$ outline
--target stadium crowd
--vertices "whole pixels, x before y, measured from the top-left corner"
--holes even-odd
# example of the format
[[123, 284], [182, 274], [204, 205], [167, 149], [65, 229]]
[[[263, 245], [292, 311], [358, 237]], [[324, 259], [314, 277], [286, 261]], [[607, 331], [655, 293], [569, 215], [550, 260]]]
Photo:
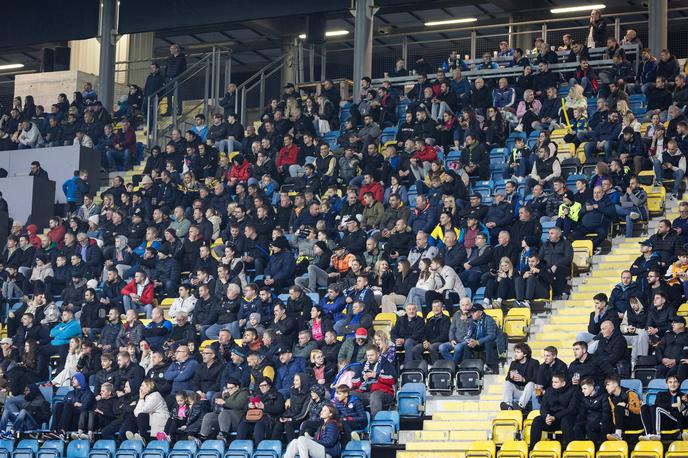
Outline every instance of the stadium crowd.
[[[513, 56], [512, 66], [523, 67], [523, 75], [513, 80], [465, 79], [466, 64], [455, 51], [435, 72], [422, 58], [414, 64], [418, 81], [408, 92], [388, 81], [373, 89], [369, 77], [361, 79], [361, 98], [346, 105], [329, 79], [315, 97], [300, 94], [292, 84], [265, 109], [260, 127], [245, 126], [234, 111], [236, 86], [231, 83], [223, 100], [224, 114], [196, 115], [193, 129], [173, 132], [168, 144], [152, 147], [142, 174], [129, 184], [118, 175], [100, 195], [83, 170], [62, 185], [68, 201], [65, 218], [52, 217], [46, 236], [16, 220], [0, 258], [8, 337], [0, 341], [0, 379], [5, 397], [0, 427], [7, 438], [33, 431], [50, 420], [48, 437], [176, 439], [234, 438], [289, 440], [288, 456], [337, 457], [343, 443], [360, 433], [375, 414], [393, 404], [400, 367], [418, 359], [461, 361], [469, 355], [484, 358], [488, 372], [497, 372], [505, 338], [486, 308], [531, 307], [536, 300], [566, 297], [575, 240], [591, 236], [598, 253], [613, 223], [624, 222], [626, 236], [633, 236], [634, 222], [648, 220], [647, 197], [637, 174], [653, 169], [656, 184], [673, 179], [672, 198], [680, 197], [688, 152], [687, 87], [675, 57], [666, 49], [655, 59], [630, 29], [621, 42], [607, 36], [603, 20], [595, 10], [585, 44], [565, 35], [559, 53], [579, 67], [569, 75], [548, 69], [561, 56], [540, 38], [529, 52], [500, 45], [499, 56]], [[575, 359], [568, 368], [549, 347], [539, 365], [526, 344], [517, 344], [508, 373], [503, 408], [527, 410], [541, 405], [532, 433], [562, 429], [564, 443], [575, 438], [620, 438], [627, 425], [641, 422], [650, 440], [670, 421], [684, 426], [686, 395], [676, 391], [688, 374], [685, 320], [674, 315], [687, 296], [688, 203], [681, 203], [681, 217], [660, 223], [658, 231], [641, 244], [640, 256], [611, 291], [595, 295], [589, 326], [574, 345]], [[89, 84], [69, 102], [63, 93], [47, 114], [28, 95], [0, 119], [0, 150], [81, 143], [100, 153], [106, 170], [129, 170], [138, 157], [135, 132], [149, 96], [182, 70], [183, 53], [173, 44], [165, 77], [154, 63], [144, 89], [132, 85], [129, 97], [110, 115]], [[667, 377], [669, 392], [660, 394], [654, 407], [642, 406], [618, 381], [651, 357], [658, 376]], [[595, 73], [587, 48], [604, 44], [614, 64]], [[565, 126], [567, 143], [585, 144], [582, 155], [561, 152], [549, 133]], [[38, 385], [74, 388], [51, 409]], [[377, 313], [400, 311], [391, 333], [372, 328]], [[642, 119], [650, 123], [643, 133], [629, 102], [629, 93], [646, 97]], [[496, 172], [507, 179], [504, 188], [484, 195], [475, 189]], [[595, 172], [568, 189], [565, 171], [589, 165]], [[622, 46], [636, 43], [641, 50], [637, 75]], [[499, 167], [491, 166], [491, 150], [508, 148]], [[395, 141], [381, 142], [384, 128], [398, 125]], [[49, 173], [35, 161], [31, 175], [47, 178]], [[487, 53], [477, 70], [498, 67]], [[389, 76], [408, 75], [402, 59]], [[470, 300], [481, 286], [487, 287], [482, 301]], [[558, 89], [568, 82], [563, 104]], [[325, 139], [337, 130], [336, 143]]]

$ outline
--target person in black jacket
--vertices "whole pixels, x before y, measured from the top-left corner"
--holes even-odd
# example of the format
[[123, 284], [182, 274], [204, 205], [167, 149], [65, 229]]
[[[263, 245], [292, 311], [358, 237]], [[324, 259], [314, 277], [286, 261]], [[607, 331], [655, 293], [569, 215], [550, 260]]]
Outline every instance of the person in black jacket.
[[[153, 61], [150, 66], [150, 72], [146, 79], [143, 92], [143, 106], [145, 107], [144, 112], [147, 120], [151, 114], [147, 112], [148, 103], [148, 98], [152, 96], [156, 92], [164, 86], [164, 78], [160, 72], [160, 68], [158, 64]], [[151, 106], [151, 111], [158, 108]]]
[[608, 433], [612, 432], [611, 409], [606, 390], [597, 391], [594, 380], [589, 377], [581, 381], [581, 388], [582, 396], [579, 396], [579, 404], [578, 413], [574, 430], [574, 436], [576, 440], [592, 440], [597, 448], [606, 438]]
[[590, 312], [587, 332], [580, 333], [576, 336], [576, 340], [581, 341], [587, 341], [590, 352], [594, 353], [597, 346], [598, 337], [601, 331], [601, 324], [605, 321], [610, 320], [617, 328], [620, 323], [617, 312], [609, 307], [608, 300], [606, 293], [598, 293], [593, 297], [594, 311]]
[[201, 351], [203, 362], [199, 366], [191, 381], [191, 387], [205, 399], [211, 400], [215, 394], [221, 391], [220, 382], [220, 378], [225, 368], [221, 361], [217, 361], [216, 352], [211, 346], [207, 346]]
[[621, 281], [613, 288], [609, 298], [609, 306], [613, 309], [621, 316], [630, 308], [630, 297], [641, 297], [641, 290], [639, 285], [632, 280], [632, 274], [628, 269], [621, 272]]
[[552, 274], [540, 260], [538, 254], [532, 254], [528, 259], [528, 268], [523, 272], [522, 276], [515, 278], [516, 301], [523, 307], [530, 307], [530, 301], [541, 298], [549, 298], [550, 294], [550, 285], [552, 281]]
[[444, 304], [442, 300], [437, 299], [432, 301], [432, 308], [426, 318], [424, 336], [422, 341], [414, 346], [412, 352], [412, 360], [422, 360], [424, 351], [429, 352], [431, 362], [433, 364], [441, 358], [439, 348], [442, 343], [448, 342], [448, 335], [450, 324], [450, 320], [449, 315], [444, 312]]
[[[535, 383], [539, 367], [539, 362], [532, 358], [532, 349], [525, 343], [517, 343], [514, 348], [514, 357], [510, 364], [507, 374], [503, 394], [503, 400], [500, 405], [501, 410], [525, 410], [528, 404], [530, 403], [535, 391]], [[514, 401], [517, 396], [518, 400]]]
[[653, 304], [648, 311], [648, 317], [646, 325], [646, 330], [652, 343], [658, 343], [661, 339], [671, 328], [671, 320], [675, 314], [675, 310], [667, 301], [667, 294], [663, 291], [656, 291], [652, 296]]
[[671, 320], [671, 331], [667, 332], [656, 347], [655, 354], [658, 363], [656, 373], [656, 378], [664, 378], [670, 375], [676, 375], [678, 372], [683, 360], [688, 353], [685, 349], [688, 348], [688, 332], [686, 332], [686, 321], [684, 317], [680, 316], [674, 316]]
[[[167, 59], [167, 64], [165, 74], [165, 83], [169, 85], [172, 80], [182, 74], [187, 69], [186, 56], [181, 52], [179, 44], [172, 44], [170, 47], [170, 55]], [[171, 114], [172, 104], [172, 97], [173, 91], [170, 91], [167, 97], [167, 111], [161, 115], [168, 116]], [[182, 101], [178, 90], [175, 99], [175, 103], [177, 114], [180, 115], [182, 110]], [[178, 85], [175, 81], [174, 86]]]
[[626, 340], [619, 330], [618, 323], [615, 323], [610, 320], [604, 320], [601, 325], [601, 332], [596, 336], [597, 346], [595, 356], [604, 360], [615, 370], [617, 374], [625, 378], [630, 376], [630, 362]]
[[410, 303], [405, 306], [406, 313], [404, 318], [399, 317], [391, 331], [391, 338], [395, 343], [398, 348], [403, 348], [405, 353], [404, 362], [408, 363], [413, 360], [414, 348], [418, 343], [422, 344], [425, 336], [425, 325], [423, 317], [418, 315], [418, 305]]
[[576, 404], [578, 400], [578, 390], [574, 387], [567, 384], [566, 376], [562, 374], [554, 374], [552, 377], [551, 388], [547, 390], [543, 398], [540, 408], [540, 415], [534, 419], [531, 430], [529, 449], [532, 450], [537, 442], [541, 441], [543, 431], [562, 431], [562, 448], [566, 448], [568, 444], [573, 438], [573, 429], [576, 418]]
[[614, 375], [614, 370], [610, 364], [605, 360], [595, 355], [589, 353], [587, 343], [582, 341], [576, 341], [573, 346], [573, 350], [575, 359], [569, 364], [568, 375], [572, 385], [578, 386], [583, 379], [591, 377], [595, 380], [597, 386], [601, 386], [606, 376]]
[[551, 386], [552, 376], [555, 374], [562, 374], [566, 376], [568, 369], [566, 363], [565, 363], [557, 357], [558, 351], [556, 347], [552, 346], [547, 346], [543, 351], [543, 362], [539, 365], [535, 381], [535, 393], [539, 400], [543, 395]]
[[646, 434], [639, 437], [640, 440], [661, 440], [661, 431], [681, 429], [688, 424], [688, 418], [684, 414], [686, 404], [688, 404], [688, 395], [679, 392], [680, 382], [676, 375], [669, 375], [666, 379], [668, 390], [657, 393], [654, 405], [645, 404], [641, 408], [641, 418]]
[[96, 301], [96, 291], [92, 288], [87, 288], [84, 292], [84, 302], [81, 309], [81, 314], [79, 319], [84, 336], [91, 341], [95, 341], [105, 325], [108, 309], [108, 305]]

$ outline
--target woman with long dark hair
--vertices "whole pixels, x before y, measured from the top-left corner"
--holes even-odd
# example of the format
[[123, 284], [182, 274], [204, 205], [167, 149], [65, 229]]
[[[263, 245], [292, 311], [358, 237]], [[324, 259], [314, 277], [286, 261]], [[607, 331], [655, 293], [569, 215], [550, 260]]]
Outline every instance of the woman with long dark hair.
[[341, 428], [337, 408], [331, 404], [325, 404], [321, 411], [320, 418], [323, 423], [317, 431], [313, 439], [305, 435], [291, 441], [287, 447], [284, 458], [293, 458], [298, 454], [300, 458], [324, 458], [329, 455], [332, 458], [337, 458], [341, 451]]

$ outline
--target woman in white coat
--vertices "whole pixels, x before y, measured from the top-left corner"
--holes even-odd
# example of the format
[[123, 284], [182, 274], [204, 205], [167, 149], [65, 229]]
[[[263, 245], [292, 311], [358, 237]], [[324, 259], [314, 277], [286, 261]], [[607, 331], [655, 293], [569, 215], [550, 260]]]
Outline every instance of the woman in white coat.
[[139, 399], [134, 411], [134, 415], [136, 419], [136, 427], [139, 432], [127, 431], [126, 436], [128, 440], [136, 439], [143, 440], [141, 433], [149, 431], [149, 437], [155, 438], [159, 432], [163, 432], [166, 423], [169, 417], [169, 412], [166, 404], [162, 396], [156, 389], [155, 382], [149, 379], [143, 381], [139, 390]]

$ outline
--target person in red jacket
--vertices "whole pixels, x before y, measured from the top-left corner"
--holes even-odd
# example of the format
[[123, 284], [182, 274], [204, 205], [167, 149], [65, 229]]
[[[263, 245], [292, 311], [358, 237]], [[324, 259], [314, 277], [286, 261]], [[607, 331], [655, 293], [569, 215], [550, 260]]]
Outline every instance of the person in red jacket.
[[394, 365], [380, 355], [379, 350], [376, 346], [372, 345], [366, 349], [366, 360], [360, 376], [356, 377], [352, 381], [356, 396], [366, 405], [370, 406], [371, 418], [374, 418], [377, 413], [390, 405], [393, 400], [395, 395], [396, 377], [396, 371]]
[[64, 226], [58, 217], [52, 217], [49, 221], [49, 230], [47, 235], [51, 242], [52, 246], [56, 247], [61, 248], [63, 244], [64, 237], [66, 230]]
[[137, 157], [136, 139], [136, 135], [134, 130], [128, 120], [124, 119], [120, 122], [121, 132], [115, 136], [112, 143], [112, 147], [107, 149], [106, 155], [110, 169], [116, 169], [119, 162], [122, 163], [122, 170], [129, 170], [133, 158]]
[[154, 295], [154, 285], [148, 278], [147, 274], [144, 271], [140, 270], [135, 273], [134, 279], [125, 285], [125, 287], [121, 290], [125, 312], [130, 309], [140, 312], [145, 311], [146, 318], [150, 319], [152, 314]]
[[415, 140], [416, 144], [416, 150], [410, 159], [410, 167], [413, 174], [417, 180], [424, 180], [430, 169], [431, 163], [438, 160], [437, 151], [435, 147], [431, 145], [427, 145], [425, 139], [420, 137]]
[[363, 198], [364, 194], [368, 192], [372, 193], [375, 201], [379, 202], [383, 202], [384, 198], [384, 188], [379, 182], [375, 181], [371, 173], [365, 173], [364, 176], [363, 183], [360, 189], [359, 194], [359, 199], [364, 207], [366, 204]]
[[[289, 173], [291, 165], [296, 165], [299, 152], [299, 148], [294, 142], [293, 136], [289, 134], [284, 136], [284, 142], [283, 147], [279, 150], [276, 161], [276, 165], [279, 173], [285, 176]], [[294, 176], [290, 174], [289, 176]]]
[[233, 187], [239, 182], [246, 183], [248, 179], [252, 177], [252, 169], [251, 165], [249, 161], [245, 160], [242, 154], [238, 154], [232, 158], [232, 163], [233, 165], [230, 170], [228, 176], [228, 186]]

